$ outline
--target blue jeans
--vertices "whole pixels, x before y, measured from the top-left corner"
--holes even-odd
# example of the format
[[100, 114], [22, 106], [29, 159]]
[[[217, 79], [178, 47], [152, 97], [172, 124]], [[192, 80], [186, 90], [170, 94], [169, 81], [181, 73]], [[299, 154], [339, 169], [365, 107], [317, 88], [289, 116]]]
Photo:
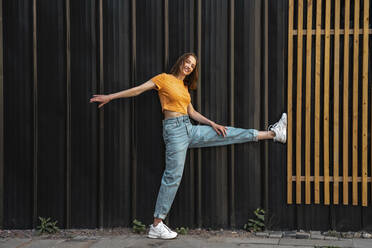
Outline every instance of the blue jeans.
[[181, 181], [184, 168], [184, 164], [188, 148], [208, 147], [213, 146], [219, 146], [237, 143], [241, 143], [253, 141], [257, 141], [258, 130], [252, 129], [246, 129], [230, 127], [227, 127], [227, 135], [224, 137], [218, 135], [212, 127], [204, 125], [192, 125], [187, 114], [183, 116], [163, 120], [163, 136], [166, 147], [166, 152], [165, 156], [166, 162], [166, 167], [161, 181], [161, 185], [158, 196], [155, 209], [154, 217], [157, 218], [165, 219], [170, 209]]

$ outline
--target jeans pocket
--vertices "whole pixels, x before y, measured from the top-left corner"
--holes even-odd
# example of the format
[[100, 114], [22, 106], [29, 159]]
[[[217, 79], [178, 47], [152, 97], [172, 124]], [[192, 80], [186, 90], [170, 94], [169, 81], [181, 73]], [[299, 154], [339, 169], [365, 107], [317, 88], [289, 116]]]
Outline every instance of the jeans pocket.
[[164, 130], [167, 131], [167, 130], [171, 130], [177, 127], [179, 125], [176, 123], [168, 123], [170, 124], [165, 124], [164, 126]]
[[165, 141], [166, 141], [166, 140], [170, 133], [172, 133], [172, 131], [178, 127], [178, 124], [176, 123], [168, 123], [170, 124], [165, 124], [163, 127], [163, 137]]

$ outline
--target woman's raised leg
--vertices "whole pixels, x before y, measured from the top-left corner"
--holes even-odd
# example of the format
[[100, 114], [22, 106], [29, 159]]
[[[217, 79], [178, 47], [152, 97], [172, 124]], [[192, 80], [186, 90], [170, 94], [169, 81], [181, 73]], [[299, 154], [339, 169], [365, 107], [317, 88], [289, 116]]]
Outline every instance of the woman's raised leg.
[[226, 136], [218, 135], [212, 127], [204, 125], [198, 125], [196, 126], [192, 126], [191, 130], [190, 139], [190, 143], [189, 147], [191, 148], [202, 147], [219, 146], [232, 144], [239, 143], [243, 143], [247, 142], [258, 141], [259, 131], [254, 129], [246, 129], [231, 127], [227, 127]]
[[272, 139], [279, 142], [284, 143], [286, 142], [286, 135], [287, 117], [284, 112], [282, 116], [278, 122], [268, 128], [271, 131], [259, 131], [255, 129], [247, 129], [231, 127], [228, 126], [227, 129], [226, 136], [218, 135], [212, 127], [203, 125], [191, 126], [190, 131], [190, 143], [189, 147], [192, 148], [200, 147], [219, 146], [240, 143], [262, 140], [267, 139]]

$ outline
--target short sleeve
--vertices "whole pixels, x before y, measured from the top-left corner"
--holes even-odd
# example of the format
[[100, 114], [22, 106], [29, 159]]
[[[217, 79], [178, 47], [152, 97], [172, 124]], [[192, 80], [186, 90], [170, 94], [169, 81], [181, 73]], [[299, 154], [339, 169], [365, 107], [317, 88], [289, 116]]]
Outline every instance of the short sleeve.
[[157, 86], [157, 90], [161, 90], [159, 89], [163, 88], [163, 86], [165, 82], [165, 73], [161, 73], [163, 74], [159, 74], [155, 76], [152, 78], [151, 79], [152, 82]]

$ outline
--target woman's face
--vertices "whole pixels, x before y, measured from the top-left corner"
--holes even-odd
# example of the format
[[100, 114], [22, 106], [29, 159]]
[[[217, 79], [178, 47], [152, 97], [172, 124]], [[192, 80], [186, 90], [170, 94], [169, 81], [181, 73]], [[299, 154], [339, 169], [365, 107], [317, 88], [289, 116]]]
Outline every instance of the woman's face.
[[181, 63], [180, 70], [181, 74], [184, 74], [186, 76], [192, 73], [192, 72], [195, 68], [196, 64], [196, 58], [195, 60], [194, 56], [190, 55], [190, 56], [186, 58], [182, 64]]

